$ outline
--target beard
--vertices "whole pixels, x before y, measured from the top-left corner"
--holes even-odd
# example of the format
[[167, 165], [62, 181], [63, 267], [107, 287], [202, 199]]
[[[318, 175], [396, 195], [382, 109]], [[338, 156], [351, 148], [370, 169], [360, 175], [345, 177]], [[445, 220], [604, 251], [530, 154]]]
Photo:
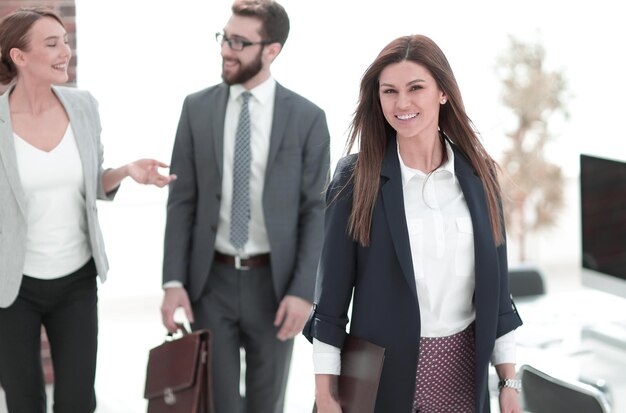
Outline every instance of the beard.
[[262, 69], [262, 53], [263, 49], [261, 48], [255, 59], [247, 65], [240, 64], [239, 70], [235, 72], [228, 74], [223, 69], [222, 74], [222, 78], [225, 83], [229, 85], [242, 84], [246, 82], [258, 74]]

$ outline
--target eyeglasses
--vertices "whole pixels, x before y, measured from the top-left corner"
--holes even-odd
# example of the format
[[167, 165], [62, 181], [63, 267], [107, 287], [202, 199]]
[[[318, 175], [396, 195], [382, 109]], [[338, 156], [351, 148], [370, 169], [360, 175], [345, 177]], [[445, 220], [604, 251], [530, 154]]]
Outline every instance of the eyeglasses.
[[215, 38], [218, 44], [222, 45], [225, 43], [227, 43], [230, 49], [236, 51], [240, 51], [249, 46], [254, 45], [266, 45], [272, 43], [271, 41], [263, 40], [264, 41], [254, 42], [246, 41], [241, 39], [235, 38], [230, 38], [226, 37], [223, 33], [215, 33]]

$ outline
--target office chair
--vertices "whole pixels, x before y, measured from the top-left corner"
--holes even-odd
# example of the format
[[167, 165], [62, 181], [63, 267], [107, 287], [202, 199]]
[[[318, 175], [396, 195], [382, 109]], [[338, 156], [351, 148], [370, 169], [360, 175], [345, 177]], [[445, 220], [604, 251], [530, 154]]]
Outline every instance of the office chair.
[[520, 370], [522, 385], [523, 410], [532, 413], [609, 413], [611, 408], [604, 394], [598, 388], [576, 381], [566, 381], [549, 375], [529, 365], [521, 365]]
[[531, 296], [545, 294], [545, 287], [543, 275], [537, 267], [530, 266], [509, 267], [509, 288], [511, 293], [514, 298]]

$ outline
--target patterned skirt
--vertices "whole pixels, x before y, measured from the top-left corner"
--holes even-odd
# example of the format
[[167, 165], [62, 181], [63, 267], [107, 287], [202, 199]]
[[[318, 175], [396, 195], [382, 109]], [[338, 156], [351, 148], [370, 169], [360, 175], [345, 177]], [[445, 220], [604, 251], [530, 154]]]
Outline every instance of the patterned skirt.
[[451, 336], [439, 337], [421, 337], [417, 371], [413, 413], [473, 413], [475, 406], [474, 383], [475, 359], [474, 323], [462, 331]]

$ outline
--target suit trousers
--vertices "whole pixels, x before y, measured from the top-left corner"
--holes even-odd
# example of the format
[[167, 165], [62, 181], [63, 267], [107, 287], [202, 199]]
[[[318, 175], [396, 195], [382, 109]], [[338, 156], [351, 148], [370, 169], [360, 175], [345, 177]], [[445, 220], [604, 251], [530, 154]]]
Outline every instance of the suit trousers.
[[[207, 328], [212, 331], [212, 379], [215, 408], [215, 413], [282, 413], [289, 368], [293, 347], [293, 340], [282, 342], [275, 337], [279, 329], [273, 325], [278, 306], [273, 287], [270, 266], [237, 271], [234, 267], [218, 262], [214, 262], [211, 273], [200, 299], [193, 304], [194, 318], [193, 329]], [[245, 370], [245, 391], [240, 391], [241, 373]], [[245, 354], [245, 360], [242, 369], [241, 358], [241, 348]]]
[[8, 411], [12, 413], [46, 413], [46, 395], [41, 360], [41, 325], [45, 326], [50, 346], [55, 379], [53, 409], [55, 413], [93, 412], [96, 406], [94, 386], [96, 362], [98, 321], [97, 314], [97, 293], [95, 262], [91, 259], [82, 268], [66, 276], [50, 280], [45, 280], [24, 276], [17, 299], [10, 307], [0, 309], [0, 381], [5, 391]]

